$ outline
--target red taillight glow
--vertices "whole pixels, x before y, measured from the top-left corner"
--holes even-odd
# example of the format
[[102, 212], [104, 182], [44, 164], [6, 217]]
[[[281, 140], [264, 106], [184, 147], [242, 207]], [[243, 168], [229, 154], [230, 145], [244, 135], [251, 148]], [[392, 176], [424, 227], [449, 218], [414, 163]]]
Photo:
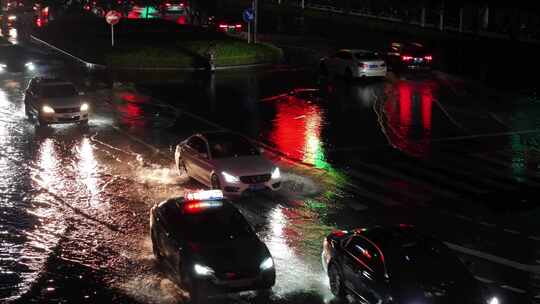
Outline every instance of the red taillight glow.
[[169, 3], [165, 3], [165, 6], [170, 7], [172, 5]]
[[336, 230], [332, 232], [332, 235], [338, 237], [343, 237], [346, 233], [346, 231], [340, 230]]
[[227, 25], [225, 24], [219, 24], [219, 28], [223, 29], [227, 29]]
[[404, 55], [400, 58], [404, 61], [410, 61], [414, 58], [412, 56]]
[[433, 59], [431, 55], [427, 55], [423, 58], [426, 59], [428, 61], [432, 61], [432, 59]]
[[240, 24], [236, 24], [235, 27], [239, 29], [240, 28], [242, 28], [242, 25]]
[[197, 213], [210, 208], [221, 207], [222, 203], [218, 201], [204, 202], [198, 202], [194, 201], [184, 205], [184, 209], [186, 213]]
[[368, 64], [364, 63], [359, 63], [358, 66], [360, 68], [368, 68]]

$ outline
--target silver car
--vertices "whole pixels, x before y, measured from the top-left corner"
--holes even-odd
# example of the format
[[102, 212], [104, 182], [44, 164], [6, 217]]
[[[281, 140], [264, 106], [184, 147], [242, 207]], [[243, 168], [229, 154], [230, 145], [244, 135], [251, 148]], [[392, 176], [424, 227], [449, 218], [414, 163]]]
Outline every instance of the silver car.
[[176, 164], [181, 174], [185, 173], [190, 177], [213, 189], [221, 189], [226, 195], [240, 195], [246, 191], [277, 190], [281, 188], [281, 175], [279, 167], [261, 155], [261, 151], [243, 136], [228, 132], [206, 132], [193, 135], [176, 146], [175, 157]]
[[57, 123], [69, 123], [74, 122], [87, 123], [89, 118], [89, 105], [82, 94], [77, 91], [73, 83], [58, 79], [36, 77], [31, 80], [25, 94], [24, 102], [26, 115], [29, 117], [35, 117], [41, 125]]
[[323, 74], [343, 76], [347, 79], [369, 77], [385, 77], [387, 72], [387, 67], [385, 61], [375, 52], [364, 50], [354, 50], [343, 49], [328, 57], [322, 58], [320, 62], [320, 69]]

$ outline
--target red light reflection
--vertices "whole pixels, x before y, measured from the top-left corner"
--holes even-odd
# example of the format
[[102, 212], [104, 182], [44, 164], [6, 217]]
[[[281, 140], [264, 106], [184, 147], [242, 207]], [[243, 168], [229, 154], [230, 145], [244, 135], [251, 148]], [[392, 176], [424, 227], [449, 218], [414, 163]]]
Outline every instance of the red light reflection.
[[401, 81], [396, 84], [396, 88], [397, 95], [390, 95], [382, 107], [378, 114], [381, 119], [379, 120], [390, 144], [396, 148], [404, 152], [414, 156], [423, 156], [429, 153], [431, 147], [432, 133], [432, 110], [433, 98], [432, 91], [434, 86], [430, 83], [424, 83], [416, 84], [405, 81]]

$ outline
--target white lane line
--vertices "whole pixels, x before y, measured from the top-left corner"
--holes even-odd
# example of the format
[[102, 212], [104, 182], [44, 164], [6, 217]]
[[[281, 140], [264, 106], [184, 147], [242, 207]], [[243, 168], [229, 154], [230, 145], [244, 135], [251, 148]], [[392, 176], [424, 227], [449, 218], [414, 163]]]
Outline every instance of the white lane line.
[[523, 294], [527, 292], [526, 291], [522, 289], [514, 287], [507, 285], [501, 285], [500, 287], [504, 289], [506, 289], [514, 292]]
[[523, 271], [538, 274], [540, 274], [540, 265], [532, 265], [524, 264], [504, 258], [487, 253], [477, 250], [468, 248], [455, 244], [448, 242], [444, 242], [448, 247], [454, 250], [462, 253], [480, 258], [491, 262], [512, 268]]
[[454, 214], [455, 217], [460, 219], [463, 220], [468, 221], [472, 221], [474, 220], [470, 217], [469, 217], [462, 215], [458, 214]]
[[434, 139], [431, 141], [434, 142], [455, 141], [471, 139], [476, 139], [486, 137], [497, 137], [515, 135], [527, 134], [536, 133], [540, 133], [540, 129], [533, 129], [529, 130], [525, 130], [510, 132], [505, 132], [489, 133], [463, 136], [449, 137]]
[[521, 234], [520, 232], [515, 230], [509, 229], [505, 229], [507, 228], [503, 229], [503, 231], [511, 234], [517, 235]]
[[476, 279], [484, 283], [490, 284], [494, 283], [494, 281], [489, 279], [478, 276], [475, 276]]
[[537, 295], [533, 298], [537, 299], [540, 299], [540, 293], [539, 295]]
[[491, 228], [493, 228], [497, 226], [494, 224], [489, 223], [484, 221], [483, 221], [479, 223], [481, 224], [480, 225]]
[[530, 236], [527, 238], [535, 241], [540, 241], [540, 237], [536, 236]]

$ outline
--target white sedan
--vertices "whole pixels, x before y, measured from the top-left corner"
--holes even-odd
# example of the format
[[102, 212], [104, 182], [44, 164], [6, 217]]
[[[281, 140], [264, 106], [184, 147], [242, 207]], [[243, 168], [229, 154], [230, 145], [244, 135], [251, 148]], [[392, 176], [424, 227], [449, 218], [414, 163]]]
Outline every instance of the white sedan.
[[190, 177], [213, 189], [221, 189], [226, 195], [240, 195], [246, 191], [277, 190], [281, 188], [281, 175], [279, 167], [261, 155], [260, 150], [244, 137], [232, 132], [208, 132], [196, 134], [178, 144], [175, 151], [175, 161], [180, 174], [186, 173]]
[[363, 50], [353, 50], [343, 49], [328, 57], [322, 58], [320, 62], [320, 69], [323, 74], [344, 76], [347, 79], [370, 77], [385, 77], [387, 72], [387, 67], [385, 61], [375, 52]]

